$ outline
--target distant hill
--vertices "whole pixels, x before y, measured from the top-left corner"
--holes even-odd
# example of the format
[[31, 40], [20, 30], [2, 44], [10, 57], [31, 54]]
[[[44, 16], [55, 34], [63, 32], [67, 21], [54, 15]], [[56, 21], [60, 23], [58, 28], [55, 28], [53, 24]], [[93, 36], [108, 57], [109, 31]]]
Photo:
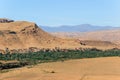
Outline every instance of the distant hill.
[[65, 25], [56, 27], [42, 26], [41, 27], [42, 29], [48, 32], [87, 32], [96, 31], [103, 30], [107, 30], [120, 29], [120, 27], [104, 26], [98, 26], [87, 24], [84, 24], [80, 25], [73, 26]]
[[63, 38], [76, 38], [82, 40], [96, 40], [107, 41], [114, 42], [118, 44], [120, 44], [120, 30], [100, 30], [102, 31], [98, 31], [86, 32], [55, 32], [51, 33], [52, 35], [57, 36]]

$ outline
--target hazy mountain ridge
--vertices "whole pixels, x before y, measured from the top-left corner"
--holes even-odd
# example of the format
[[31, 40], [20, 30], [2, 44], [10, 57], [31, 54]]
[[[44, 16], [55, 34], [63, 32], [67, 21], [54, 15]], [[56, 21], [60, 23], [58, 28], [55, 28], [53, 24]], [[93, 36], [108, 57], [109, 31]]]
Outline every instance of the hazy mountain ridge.
[[80, 24], [82, 25], [77, 25], [73, 26], [65, 25], [56, 27], [42, 26], [41, 27], [42, 29], [48, 32], [89, 32], [94, 31], [107, 30], [120, 29], [120, 27], [104, 26], [99, 26], [88, 24]]

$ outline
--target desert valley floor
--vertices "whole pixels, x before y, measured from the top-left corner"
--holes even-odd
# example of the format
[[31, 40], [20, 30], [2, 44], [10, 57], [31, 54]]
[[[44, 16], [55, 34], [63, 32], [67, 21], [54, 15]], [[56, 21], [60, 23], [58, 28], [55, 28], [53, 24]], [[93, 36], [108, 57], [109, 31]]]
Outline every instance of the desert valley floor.
[[13, 69], [8, 72], [4, 73], [0, 73], [0, 80], [120, 80], [120, 57], [106, 57], [104, 58], [98, 58], [82, 59], [70, 60], [62, 62], [58, 62], [44, 63], [33, 66], [29, 66], [21, 68]]
[[[0, 51], [1, 55], [0, 60], [12, 60], [25, 61], [34, 60], [32, 61], [39, 60], [37, 61], [44, 60], [56, 60], [60, 59], [60, 60], [69, 58], [75, 60], [73, 60], [50, 62], [43, 63], [32, 66], [27, 66], [19, 68], [13, 69], [8, 69], [11, 65], [12, 64], [6, 66], [9, 67], [5, 70], [2, 70], [2, 68], [0, 68], [0, 80], [120, 80], [120, 57], [105, 57], [106, 56], [119, 56], [120, 51], [120, 47], [118, 43], [119, 41], [119, 32], [118, 30], [116, 34], [116, 31], [113, 31], [112, 35], [107, 35], [105, 34], [109, 34], [109, 30], [107, 33], [103, 33], [107, 36], [101, 36], [101, 37], [100, 40], [86, 40], [82, 40], [82, 38], [70, 38], [68, 37], [64, 38], [64, 35], [62, 38], [58, 35], [51, 34], [43, 30], [36, 24], [32, 22], [23, 21], [19, 21], [5, 22], [10, 20], [2, 19], [2, 23], [0, 23]], [[18, 53], [30, 53], [28, 57], [28, 54], [25, 55], [21, 54], [18, 55]], [[104, 55], [104, 58], [91, 58], [94, 57], [100, 57]], [[38, 52], [36, 57], [34, 52]], [[3, 66], [3, 63], [1, 63], [0, 62], [1, 66]], [[95, 37], [95, 39], [96, 39], [100, 36]], [[68, 53], [69, 54], [65, 55], [67, 51]], [[79, 58], [84, 58], [86, 59], [78, 59]], [[83, 52], [86, 55], [82, 55]], [[106, 40], [101, 40], [101, 38], [104, 39]], [[76, 52], [73, 50], [75, 50], [79, 52]], [[73, 55], [73, 52], [76, 54]], [[93, 34], [97, 34], [99, 33], [95, 33]], [[115, 37], [113, 36], [118, 35]], [[13, 55], [10, 54], [14, 53], [13, 54]], [[76, 58], [78, 58], [77, 59], [73, 59]], [[115, 41], [113, 40], [116, 39]], [[107, 50], [109, 51], [104, 51]], [[42, 53], [40, 52], [43, 51]], [[58, 54], [53, 54], [56, 53]], [[101, 31], [100, 34], [101, 35]], [[74, 52], [69, 51], [73, 51]]]

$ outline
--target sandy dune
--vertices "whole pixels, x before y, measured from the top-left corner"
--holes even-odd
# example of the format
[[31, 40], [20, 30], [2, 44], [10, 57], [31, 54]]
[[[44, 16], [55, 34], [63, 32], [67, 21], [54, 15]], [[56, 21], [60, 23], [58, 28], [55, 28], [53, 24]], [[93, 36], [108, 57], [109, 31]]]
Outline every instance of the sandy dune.
[[5, 73], [0, 73], [0, 80], [120, 80], [120, 58], [118, 57], [110, 57], [106, 58], [101, 58], [85, 59], [72, 60], [61, 62], [59, 62], [45, 63], [34, 66], [30, 68], [31, 67], [26, 67], [12, 70], [12, 71]]

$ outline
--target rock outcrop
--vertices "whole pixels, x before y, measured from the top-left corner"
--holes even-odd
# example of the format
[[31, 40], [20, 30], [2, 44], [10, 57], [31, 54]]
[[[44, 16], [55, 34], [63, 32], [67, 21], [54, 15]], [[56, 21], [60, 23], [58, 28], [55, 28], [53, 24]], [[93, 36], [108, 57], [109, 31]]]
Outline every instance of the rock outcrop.
[[7, 23], [14, 22], [14, 20], [12, 20], [4, 18], [0, 18], [0, 23]]

